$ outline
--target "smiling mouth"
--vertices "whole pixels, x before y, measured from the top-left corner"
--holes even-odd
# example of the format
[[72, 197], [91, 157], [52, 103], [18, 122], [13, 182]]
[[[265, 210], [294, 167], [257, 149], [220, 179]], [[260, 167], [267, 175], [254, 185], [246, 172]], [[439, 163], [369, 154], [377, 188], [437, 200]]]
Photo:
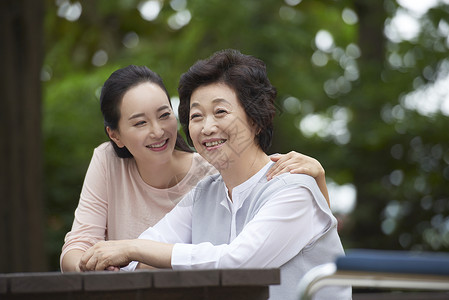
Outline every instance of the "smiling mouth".
[[157, 144], [154, 144], [146, 146], [148, 148], [160, 148], [164, 146], [166, 143], [167, 145], [168, 140], [169, 139], [165, 140]]
[[210, 147], [214, 147], [222, 144], [226, 142], [226, 139], [222, 139], [222, 140], [213, 141], [211, 142], [207, 142], [203, 143], [203, 145], [209, 148]]

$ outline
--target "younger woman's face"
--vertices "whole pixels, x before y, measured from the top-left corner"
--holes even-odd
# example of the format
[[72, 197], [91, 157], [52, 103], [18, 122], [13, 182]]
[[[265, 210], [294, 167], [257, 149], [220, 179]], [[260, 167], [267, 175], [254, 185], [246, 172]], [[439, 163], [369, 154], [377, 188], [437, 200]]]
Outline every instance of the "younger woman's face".
[[173, 112], [166, 94], [158, 85], [148, 82], [144, 82], [130, 89], [124, 94], [120, 108], [120, 118], [117, 131], [108, 129], [108, 132], [115, 143], [120, 147], [126, 146], [127, 148], [137, 161], [145, 161], [163, 162], [171, 157], [175, 146], [177, 135], [177, 121]]

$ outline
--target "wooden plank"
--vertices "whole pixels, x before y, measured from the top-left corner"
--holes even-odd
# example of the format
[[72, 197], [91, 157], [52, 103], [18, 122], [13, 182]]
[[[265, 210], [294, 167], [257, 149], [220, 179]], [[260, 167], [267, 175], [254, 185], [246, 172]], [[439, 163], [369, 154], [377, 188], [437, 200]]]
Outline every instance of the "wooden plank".
[[85, 291], [112, 291], [129, 290], [150, 288], [153, 286], [152, 282], [153, 272], [147, 271], [123, 272], [101, 271], [96, 272], [88, 272], [83, 274], [83, 278], [84, 288]]
[[246, 300], [250, 299], [255, 300], [264, 300], [268, 299], [269, 295], [269, 290], [268, 286], [222, 286], [220, 287], [212, 287], [208, 288], [207, 295], [204, 299], [213, 300], [230, 300], [228, 299], [237, 300]]
[[239, 286], [243, 285], [247, 286], [256, 285], [276, 285], [280, 284], [280, 269], [231, 269], [227, 270], [221, 270], [221, 285], [226, 286]]
[[24, 273], [0, 274], [0, 299], [11, 300], [27, 300], [31, 298], [35, 300], [57, 300], [61, 299], [74, 300], [107, 300], [111, 299], [122, 300], [136, 300], [147, 299], [170, 300], [186, 299], [197, 300], [225, 300], [229, 299], [238, 300], [254, 299], [261, 300], [267, 299], [269, 294], [269, 285], [279, 283], [279, 270], [256, 270], [193, 270], [189, 271], [157, 270], [141, 270], [133, 272], [111, 272], [107, 271], [80, 273]]
[[66, 273], [62, 274], [58, 272], [52, 272], [50, 273], [15, 273], [6, 275], [9, 281], [10, 288], [10, 292], [14, 294], [17, 293], [50, 293], [65, 292], [82, 291], [82, 278], [80, 273]]
[[143, 291], [141, 299], [146, 299], [151, 300], [149, 299], [164, 300], [208, 300], [213, 298], [205, 298], [205, 287], [197, 287], [183, 288], [177, 287], [175, 288], [154, 288], [147, 290]]
[[[93, 300], [98, 300], [94, 298], [85, 297], [81, 292], [58, 292], [56, 293], [47, 293], [19, 294], [15, 293], [15, 294], [8, 293], [0, 296], [0, 300], [88, 300], [92, 299]], [[131, 300], [130, 298], [125, 300]], [[107, 300], [112, 299], [111, 297]]]
[[159, 270], [153, 273], [153, 281], [154, 287], [160, 288], [181, 287], [220, 286], [220, 274], [219, 270], [185, 270], [181, 271], [165, 270]]
[[[226, 287], [220, 286], [214, 286], [210, 287], [201, 287], [179, 288], [181, 287], [173, 288], [154, 288], [145, 290], [141, 290], [140, 299], [174, 300], [230, 300], [228, 299], [237, 300], [264, 300], [268, 299], [269, 292], [267, 286], [230, 286]], [[108, 300], [112, 298], [101, 298], [102, 300]], [[129, 298], [124, 300], [136, 299], [138, 298]], [[95, 300], [101, 300], [99, 299], [95, 298]]]

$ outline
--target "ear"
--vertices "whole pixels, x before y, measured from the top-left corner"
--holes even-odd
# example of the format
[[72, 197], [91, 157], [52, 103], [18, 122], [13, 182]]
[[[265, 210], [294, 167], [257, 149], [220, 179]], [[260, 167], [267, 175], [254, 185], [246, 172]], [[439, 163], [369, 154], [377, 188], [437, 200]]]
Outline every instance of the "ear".
[[105, 128], [110, 138], [119, 148], [123, 148], [125, 145], [121, 142], [120, 137], [120, 135], [118, 131], [113, 129], [112, 130], [109, 126]]

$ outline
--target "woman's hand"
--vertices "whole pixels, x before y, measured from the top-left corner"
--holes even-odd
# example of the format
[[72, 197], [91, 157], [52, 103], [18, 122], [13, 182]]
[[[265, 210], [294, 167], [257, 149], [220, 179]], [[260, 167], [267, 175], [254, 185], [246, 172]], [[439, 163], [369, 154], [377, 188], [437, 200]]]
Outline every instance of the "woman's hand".
[[171, 268], [171, 256], [174, 245], [150, 240], [140, 239], [133, 239], [129, 240], [101, 241], [96, 244], [87, 250], [81, 258], [79, 267], [81, 271], [94, 271], [103, 270], [118, 271], [122, 267], [126, 266], [132, 261], [136, 261], [157, 268]]
[[132, 243], [129, 241], [101, 241], [96, 244], [87, 250], [81, 258], [80, 260], [79, 267], [81, 271], [94, 271], [103, 270], [118, 271], [121, 266], [125, 266], [133, 260], [130, 257], [130, 250]]
[[268, 181], [277, 175], [288, 172], [294, 174], [306, 174], [315, 178], [319, 176], [324, 176], [325, 172], [324, 169], [319, 162], [315, 159], [306, 155], [292, 151], [286, 154], [278, 154], [270, 156], [270, 159], [275, 162], [274, 166], [268, 171], [267, 176]]
[[305, 174], [314, 177], [322, 193], [325, 197], [329, 207], [330, 205], [329, 197], [325, 180], [325, 171], [319, 161], [313, 158], [303, 154], [292, 151], [284, 155], [280, 154], [272, 155], [271, 154], [270, 159], [276, 163], [273, 166], [267, 173], [267, 181], [278, 175], [288, 172], [292, 174]]

